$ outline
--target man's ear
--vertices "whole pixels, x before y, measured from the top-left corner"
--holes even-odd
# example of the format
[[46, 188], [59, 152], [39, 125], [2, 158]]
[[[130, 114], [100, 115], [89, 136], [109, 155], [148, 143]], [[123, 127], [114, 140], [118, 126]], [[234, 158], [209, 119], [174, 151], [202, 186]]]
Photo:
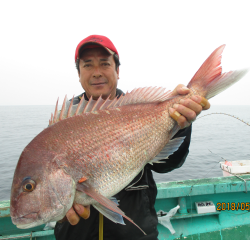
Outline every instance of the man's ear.
[[119, 66], [116, 71], [117, 71], [117, 79], [119, 79]]

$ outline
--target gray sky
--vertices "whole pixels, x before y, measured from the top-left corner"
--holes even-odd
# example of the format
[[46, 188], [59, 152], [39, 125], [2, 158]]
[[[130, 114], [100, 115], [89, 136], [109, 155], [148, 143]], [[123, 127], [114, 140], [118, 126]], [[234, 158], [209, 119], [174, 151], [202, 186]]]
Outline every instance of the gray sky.
[[[118, 87], [124, 91], [131, 90], [136, 87], [153, 86], [162, 86], [172, 90], [180, 83], [187, 84], [203, 62], [213, 51], [222, 44], [226, 44], [222, 60], [223, 71], [227, 71], [246, 67], [250, 67], [250, 26], [249, 1], [218, 1], [169, 1], [165, 0], [159, 1], [134, 0], [120, 1], [98, 1], [73, 1], [36, 1], [32, 0], [14, 1], [1, 1], [0, 6], [1, 37], [0, 52], [0, 78], [1, 84], [0, 105], [54, 105], [59, 96], [61, 104], [66, 93], [70, 99], [73, 94], [77, 95], [83, 92], [74, 63], [75, 48], [82, 39], [92, 34], [104, 35], [110, 38], [119, 52], [121, 63]], [[250, 105], [249, 91], [250, 85], [250, 74], [248, 73], [242, 80], [224, 92], [209, 101], [213, 104], [227, 104]]]

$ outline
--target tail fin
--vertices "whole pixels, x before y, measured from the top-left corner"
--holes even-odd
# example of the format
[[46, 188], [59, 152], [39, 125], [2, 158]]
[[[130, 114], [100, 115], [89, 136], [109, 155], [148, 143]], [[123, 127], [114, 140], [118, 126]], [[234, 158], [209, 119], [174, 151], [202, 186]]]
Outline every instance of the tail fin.
[[223, 45], [214, 50], [214, 51], [207, 59], [202, 65], [193, 77], [189, 83], [187, 87], [192, 88], [198, 91], [200, 95], [205, 97], [205, 98], [209, 99], [223, 91], [235, 83], [239, 80], [246, 74], [249, 69], [245, 69], [236, 71], [232, 71], [222, 74], [221, 59], [221, 55], [226, 45]]

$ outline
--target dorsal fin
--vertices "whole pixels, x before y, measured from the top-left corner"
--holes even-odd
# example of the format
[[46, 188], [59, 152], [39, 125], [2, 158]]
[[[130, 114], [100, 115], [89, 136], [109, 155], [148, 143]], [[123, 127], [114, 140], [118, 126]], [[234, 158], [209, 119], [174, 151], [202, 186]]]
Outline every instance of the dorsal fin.
[[67, 94], [64, 99], [64, 100], [61, 111], [59, 117], [59, 121], [63, 119], [63, 115], [65, 111], [66, 102], [67, 96]]
[[73, 103], [74, 95], [73, 96], [73, 97], [68, 109], [67, 116], [66, 118], [70, 117]]
[[93, 107], [94, 106], [96, 101], [92, 99], [92, 96], [91, 96], [83, 111], [83, 113], [85, 113], [90, 112]]
[[166, 100], [170, 97], [170, 91], [165, 92], [165, 88], [159, 87], [146, 87], [142, 88], [138, 88], [133, 90], [129, 93], [122, 95], [118, 98], [117, 97], [110, 101], [110, 96], [105, 100], [100, 97], [96, 100], [93, 100], [92, 97], [87, 101], [82, 98], [79, 104], [73, 105], [73, 97], [71, 101], [66, 100], [66, 96], [63, 104], [61, 112], [57, 113], [57, 106], [55, 111], [54, 116], [52, 115], [48, 125], [50, 125], [65, 118], [82, 114], [88, 113], [90, 112], [95, 113], [98, 111], [116, 108], [126, 105], [135, 104], [145, 103], [162, 102]]
[[117, 100], [115, 104], [114, 103], [114, 107], [116, 107], [122, 104], [122, 99], [123, 101], [124, 97], [122, 94]]
[[102, 98], [102, 94], [95, 103], [93, 107], [90, 111], [91, 112], [95, 112], [93, 111], [98, 110], [105, 100], [103, 99]]
[[117, 98], [117, 97], [113, 99], [107, 107], [106, 109], [108, 109], [113, 108], [113, 107], [116, 103], [118, 99]]
[[84, 97], [81, 97], [81, 99], [78, 105], [77, 104], [77, 108], [74, 114], [75, 117], [79, 112], [82, 104], [84, 100]]
[[52, 118], [53, 123], [55, 123], [57, 121], [58, 109], [58, 103], [59, 99], [58, 97], [56, 104], [54, 115], [54, 118]]

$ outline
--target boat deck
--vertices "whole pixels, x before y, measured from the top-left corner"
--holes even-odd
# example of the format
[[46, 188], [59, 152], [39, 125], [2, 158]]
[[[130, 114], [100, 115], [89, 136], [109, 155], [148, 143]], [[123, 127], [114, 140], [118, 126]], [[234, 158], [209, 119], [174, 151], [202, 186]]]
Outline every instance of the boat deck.
[[[176, 234], [172, 235], [168, 229], [160, 224], [158, 224], [159, 236], [159, 240], [168, 239], [198, 239], [231, 239], [250, 239], [250, 175], [240, 175], [241, 179], [234, 176], [230, 177], [211, 178], [159, 183], [157, 184], [158, 192], [155, 207], [157, 212], [160, 210], [165, 213], [179, 204], [180, 208], [176, 214], [170, 220]], [[25, 239], [54, 240], [54, 230], [44, 230], [44, 225], [35, 228], [22, 230], [15, 227], [11, 221], [9, 209], [9, 201], [2, 201], [0, 204], [0, 239]], [[195, 202], [205, 202], [212, 201], [216, 208], [216, 212], [197, 213], [196, 209]], [[230, 209], [234, 207], [235, 205], [235, 209]]]

